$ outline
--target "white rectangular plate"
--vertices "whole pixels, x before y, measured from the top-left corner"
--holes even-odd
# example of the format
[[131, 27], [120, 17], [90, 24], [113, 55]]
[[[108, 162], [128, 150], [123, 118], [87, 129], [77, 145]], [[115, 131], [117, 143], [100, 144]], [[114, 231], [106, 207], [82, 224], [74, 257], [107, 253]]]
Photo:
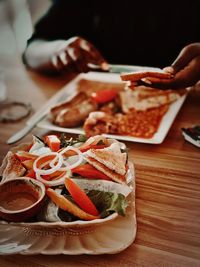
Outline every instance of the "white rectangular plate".
[[[47, 115], [37, 124], [38, 127], [53, 131], [63, 132], [77, 134], [84, 134], [84, 130], [80, 127], [76, 128], [66, 128], [57, 126], [52, 123], [48, 117], [48, 114], [47, 114], [51, 107], [59, 102], [66, 100], [76, 93], [77, 84], [79, 80], [84, 79], [93, 80], [103, 82], [117, 83], [122, 83], [120, 79], [120, 75], [118, 74], [110, 73], [90, 72], [86, 74], [80, 74], [73, 80], [69, 83], [60, 91], [49, 100], [42, 109], [43, 110], [36, 112], [42, 112]], [[162, 143], [168, 132], [172, 124], [186, 97], [186, 95], [183, 95], [176, 101], [170, 105], [168, 110], [161, 120], [158, 130], [152, 138], [140, 138], [131, 136], [115, 135], [109, 135], [105, 134], [106, 137], [113, 138], [120, 140], [127, 141], [138, 142], [143, 143], [158, 144]], [[31, 122], [32, 118], [27, 122], [28, 124]], [[35, 114], [33, 117], [34, 118]]]

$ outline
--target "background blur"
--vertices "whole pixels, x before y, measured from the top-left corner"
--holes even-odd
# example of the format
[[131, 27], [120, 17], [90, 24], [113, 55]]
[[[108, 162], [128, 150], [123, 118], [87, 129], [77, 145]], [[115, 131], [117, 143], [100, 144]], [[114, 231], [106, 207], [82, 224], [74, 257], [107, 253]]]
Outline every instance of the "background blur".
[[38, 19], [46, 12], [48, 8], [51, 4], [51, 0], [0, 0], [0, 55], [3, 57], [21, 56], [21, 54], [24, 50], [26, 46], [26, 41], [31, 35], [33, 30], [33, 26]]

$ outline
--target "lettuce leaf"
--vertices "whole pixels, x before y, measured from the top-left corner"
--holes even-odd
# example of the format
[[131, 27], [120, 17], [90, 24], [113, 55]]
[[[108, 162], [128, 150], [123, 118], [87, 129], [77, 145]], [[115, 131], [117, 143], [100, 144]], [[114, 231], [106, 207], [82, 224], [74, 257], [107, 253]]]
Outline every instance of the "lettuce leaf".
[[92, 190], [87, 193], [87, 194], [96, 207], [99, 211], [101, 215], [101, 218], [104, 218], [108, 216], [112, 213], [117, 212], [119, 215], [124, 216], [126, 211], [127, 203], [126, 199], [124, 195], [111, 192], [107, 192], [95, 190]]

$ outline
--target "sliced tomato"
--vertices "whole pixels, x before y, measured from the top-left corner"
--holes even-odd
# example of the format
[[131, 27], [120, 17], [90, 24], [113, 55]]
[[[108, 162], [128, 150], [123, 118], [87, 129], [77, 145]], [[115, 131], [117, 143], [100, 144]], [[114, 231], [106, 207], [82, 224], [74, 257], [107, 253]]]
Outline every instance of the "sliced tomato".
[[39, 159], [38, 160], [36, 164], [37, 168], [38, 168], [42, 167], [40, 166], [44, 164], [46, 169], [47, 168], [49, 167], [49, 161], [53, 160], [55, 157], [55, 155], [47, 155]]
[[49, 181], [51, 180], [55, 180], [59, 179], [66, 174], [66, 171], [56, 171], [52, 173], [47, 175], [42, 175], [42, 178]]
[[27, 169], [29, 170], [33, 168], [34, 159], [30, 159], [22, 161], [22, 165]]
[[100, 90], [96, 92], [92, 93], [92, 95], [91, 96], [94, 101], [99, 104], [103, 104], [111, 101], [117, 97], [117, 93], [118, 94], [116, 89], [107, 89], [103, 90]]
[[32, 143], [28, 145], [27, 146], [24, 150], [24, 151], [29, 152], [29, 151], [33, 145], [33, 143]]
[[98, 216], [99, 214], [98, 210], [97, 209], [93, 203], [83, 190], [72, 180], [68, 178], [68, 179], [65, 180], [65, 185], [67, 189], [71, 195], [74, 200], [81, 209], [86, 212], [94, 216]]
[[44, 141], [48, 146], [51, 150], [51, 151], [56, 152], [60, 149], [60, 146], [61, 142], [59, 138], [55, 135], [49, 135], [44, 137]]
[[25, 151], [19, 151], [15, 153], [16, 157], [22, 162], [27, 160], [31, 160], [31, 159], [35, 160], [38, 156]]
[[26, 177], [28, 177], [36, 179], [36, 175], [34, 170], [32, 169], [28, 170], [28, 171], [26, 175]]
[[79, 148], [79, 149], [81, 152], [85, 152], [90, 149], [102, 149], [108, 146], [101, 144], [103, 145], [92, 144], [88, 144], [90, 145], [85, 145], [84, 147], [84, 145]]
[[101, 216], [95, 216], [88, 213], [87, 213], [81, 209], [76, 205], [70, 201], [62, 195], [59, 195], [57, 192], [50, 188], [49, 187], [46, 191], [46, 192], [48, 196], [57, 206], [66, 211], [72, 214], [81, 219], [86, 220], [92, 220], [97, 219]]
[[91, 165], [87, 163], [88, 164], [81, 165], [73, 169], [72, 168], [72, 173], [78, 174], [82, 176], [83, 177], [91, 179], [96, 179], [111, 180], [111, 178], [110, 178], [106, 175], [100, 171], [95, 168]]

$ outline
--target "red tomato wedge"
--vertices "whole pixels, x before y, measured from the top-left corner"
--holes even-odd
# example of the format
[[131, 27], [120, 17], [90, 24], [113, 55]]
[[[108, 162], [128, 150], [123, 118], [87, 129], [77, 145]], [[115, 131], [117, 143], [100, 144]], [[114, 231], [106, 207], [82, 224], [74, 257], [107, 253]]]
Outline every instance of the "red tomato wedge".
[[94, 101], [99, 104], [103, 104], [111, 101], [117, 97], [117, 93], [118, 94], [116, 89], [107, 89], [103, 90], [100, 90], [96, 92], [92, 93], [92, 95], [91, 96]]
[[67, 189], [71, 195], [74, 200], [81, 209], [86, 212], [94, 216], [98, 216], [99, 214], [99, 213], [92, 201], [90, 199], [82, 189], [72, 180], [68, 178], [69, 179], [65, 179], [65, 185]]
[[32, 169], [28, 170], [28, 171], [26, 175], [26, 177], [28, 177], [36, 179], [36, 175], [34, 170]]
[[98, 179], [109, 180], [113, 180], [106, 175], [100, 171], [95, 168], [91, 165], [87, 163], [88, 164], [81, 165], [73, 169], [72, 168], [72, 173], [78, 174], [82, 176], [83, 177], [93, 179]]
[[66, 174], [66, 171], [56, 171], [52, 173], [47, 175], [42, 175], [42, 178], [49, 181], [50, 180], [55, 180], [59, 179]]
[[25, 151], [19, 151], [15, 153], [16, 157], [22, 162], [27, 160], [31, 160], [31, 159], [35, 160], [38, 156]]
[[88, 144], [90, 145], [83, 145], [78, 149], [82, 152], [85, 152], [90, 149], [102, 149], [108, 146], [101, 144], [103, 145], [92, 144]]
[[60, 195], [52, 189], [50, 188], [49, 187], [46, 191], [46, 193], [51, 200], [59, 207], [64, 210], [72, 214], [81, 219], [86, 220], [92, 220], [100, 218], [98, 217], [100, 216], [95, 216], [88, 213], [87, 213], [81, 209], [76, 205], [67, 199], [62, 195]]
[[56, 152], [60, 149], [60, 146], [61, 142], [57, 136], [55, 135], [49, 135], [44, 137], [44, 141], [48, 146], [51, 150], [51, 151]]
[[33, 143], [32, 143], [28, 145], [27, 146], [24, 150], [24, 151], [29, 152], [29, 151], [33, 145]]
[[42, 167], [40, 166], [44, 164], [46, 168], [49, 167], [49, 161], [53, 160], [55, 157], [55, 155], [47, 155], [41, 158], [37, 161], [37, 168], [38, 168]]

